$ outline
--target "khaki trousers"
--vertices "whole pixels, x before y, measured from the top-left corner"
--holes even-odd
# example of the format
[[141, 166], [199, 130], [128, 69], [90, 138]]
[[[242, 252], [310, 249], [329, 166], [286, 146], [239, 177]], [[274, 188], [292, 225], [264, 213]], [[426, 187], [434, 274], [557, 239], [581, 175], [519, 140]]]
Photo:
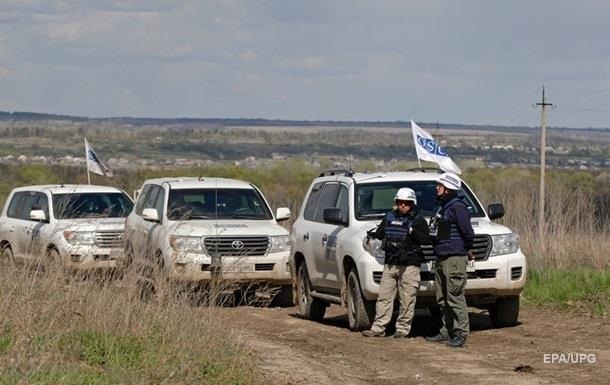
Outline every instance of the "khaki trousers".
[[410, 332], [420, 280], [420, 270], [419, 266], [408, 266], [384, 265], [376, 306], [376, 314], [374, 322], [370, 330], [377, 332], [384, 332], [386, 327], [392, 318], [394, 301], [398, 291], [400, 306], [398, 318], [396, 322], [396, 331], [407, 334]]

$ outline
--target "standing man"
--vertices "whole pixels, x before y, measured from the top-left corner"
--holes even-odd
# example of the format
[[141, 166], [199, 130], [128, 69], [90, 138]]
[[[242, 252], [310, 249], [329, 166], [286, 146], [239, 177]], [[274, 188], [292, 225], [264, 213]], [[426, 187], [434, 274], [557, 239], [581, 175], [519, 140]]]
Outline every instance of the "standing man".
[[461, 188], [461, 179], [453, 173], [445, 173], [440, 176], [436, 188], [437, 199], [440, 205], [435, 215], [431, 220], [430, 229], [433, 244], [434, 252], [437, 257], [435, 275], [436, 299], [441, 311], [442, 319], [442, 327], [437, 335], [425, 339], [431, 342], [444, 342], [451, 347], [460, 347], [464, 345], [469, 331], [469, 320], [464, 291], [466, 283], [466, 270], [469, 258], [474, 259], [471, 249], [474, 241], [474, 233], [470, 219], [470, 214], [465, 203], [456, 194]]
[[388, 212], [378, 227], [374, 230], [369, 231], [368, 236], [374, 238], [383, 240], [382, 248], [385, 252], [384, 266], [376, 306], [376, 315], [372, 328], [361, 333], [366, 337], [376, 337], [385, 336], [385, 330], [392, 317], [394, 300], [398, 291], [400, 305], [399, 315], [396, 323], [396, 330], [393, 336], [397, 338], [405, 338], [410, 333], [417, 293], [420, 281], [420, 268], [423, 258], [419, 245], [425, 243], [430, 243], [429, 230], [426, 220], [418, 214], [416, 207], [417, 199], [414, 191], [410, 188], [400, 188], [395, 195], [396, 210]]

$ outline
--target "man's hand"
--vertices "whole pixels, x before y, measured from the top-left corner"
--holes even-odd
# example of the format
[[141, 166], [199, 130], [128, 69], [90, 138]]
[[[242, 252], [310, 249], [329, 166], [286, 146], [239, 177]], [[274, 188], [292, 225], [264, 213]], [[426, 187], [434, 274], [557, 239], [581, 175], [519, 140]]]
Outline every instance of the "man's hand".
[[475, 256], [473, 252], [471, 251], [473, 250], [468, 250], [467, 254], [468, 256], [468, 260], [475, 260]]

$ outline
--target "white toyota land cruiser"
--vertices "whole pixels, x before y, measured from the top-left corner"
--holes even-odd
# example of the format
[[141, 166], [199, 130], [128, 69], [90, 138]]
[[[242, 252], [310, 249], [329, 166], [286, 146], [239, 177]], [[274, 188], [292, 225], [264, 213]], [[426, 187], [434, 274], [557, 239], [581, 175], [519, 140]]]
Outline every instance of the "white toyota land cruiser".
[[[435, 171], [419, 169], [405, 172], [373, 173], [356, 173], [341, 171], [332, 171], [324, 173], [313, 181], [304, 200], [301, 211], [292, 228], [291, 268], [294, 281], [295, 295], [301, 316], [314, 320], [321, 320], [330, 302], [347, 306], [350, 330], [368, 330], [374, 318], [375, 303], [383, 268], [384, 253], [379, 247], [379, 242], [366, 242], [366, 231], [375, 227], [392, 207], [394, 194], [400, 187], [411, 187], [416, 193], [419, 208], [428, 219], [435, 210], [435, 186], [440, 174]], [[516, 325], [519, 311], [519, 297], [526, 280], [526, 260], [519, 247], [518, 236], [505, 226], [491, 222], [505, 215], [503, 204], [489, 204], [487, 214], [472, 191], [464, 182], [458, 195], [463, 197], [470, 212], [475, 233], [475, 267], [467, 273], [466, 299], [469, 305], [488, 309], [491, 320], [496, 327]], [[419, 307], [429, 307], [432, 312], [435, 308], [434, 268], [435, 258], [430, 245], [423, 248], [426, 260], [421, 266], [421, 280], [417, 303]]]
[[125, 218], [131, 210], [133, 205], [129, 196], [118, 188], [104, 186], [82, 185], [40, 185], [15, 188], [8, 197], [0, 218], [0, 244], [3, 259], [36, 263], [59, 263], [63, 266], [78, 270], [97, 268], [116, 268], [117, 261], [123, 258], [123, 239]]
[[219, 178], [160, 178], [145, 181], [133, 210], [126, 220], [126, 250], [127, 258], [145, 260], [172, 282], [190, 284], [211, 282], [213, 272], [220, 271], [221, 279], [248, 284], [263, 283], [280, 288], [274, 302], [281, 306], [292, 306], [292, 282], [289, 267], [290, 236], [288, 231], [276, 222], [290, 218], [290, 209], [278, 208], [274, 218], [269, 206], [260, 190], [252, 184], [239, 180]]

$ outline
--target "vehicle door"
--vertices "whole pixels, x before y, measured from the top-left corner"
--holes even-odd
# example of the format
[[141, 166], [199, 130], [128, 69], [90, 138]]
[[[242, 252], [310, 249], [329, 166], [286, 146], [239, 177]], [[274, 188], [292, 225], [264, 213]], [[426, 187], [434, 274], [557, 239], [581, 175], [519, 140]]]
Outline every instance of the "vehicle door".
[[312, 279], [313, 286], [318, 286], [340, 290], [341, 281], [338, 276], [339, 272], [337, 257], [337, 238], [344, 226], [324, 222], [323, 213], [326, 208], [335, 208], [342, 205], [344, 210], [343, 215], [347, 218], [347, 207], [348, 201], [347, 197], [348, 193], [347, 187], [338, 182], [327, 182], [324, 186], [314, 216], [315, 225], [310, 232], [311, 235], [316, 274]]
[[150, 184], [146, 184], [138, 195], [136, 202], [132, 211], [128, 216], [125, 223], [125, 238], [127, 242], [127, 247], [133, 248], [134, 256], [141, 256], [140, 249], [144, 247], [144, 242], [143, 237], [144, 231], [140, 231], [143, 225], [142, 213], [147, 197], [152, 185]]
[[300, 252], [305, 256], [310, 280], [314, 281], [312, 277], [319, 275], [316, 270], [313, 242], [311, 236], [312, 229], [318, 224], [314, 220], [314, 215], [324, 186], [324, 182], [317, 182], [312, 186], [303, 209], [302, 213], [292, 226], [291, 233], [293, 237], [292, 253]]
[[2, 234], [2, 240], [6, 240], [10, 245], [12, 251], [15, 258], [22, 258], [22, 252], [19, 247], [20, 238], [23, 238], [22, 233], [17, 231], [17, 227], [22, 228], [22, 221], [19, 216], [19, 210], [24, 199], [28, 192], [16, 192], [8, 199], [10, 199], [5, 218], [2, 218], [2, 224], [0, 231]]
[[[15, 228], [17, 234], [16, 247], [17, 251], [13, 250], [15, 255], [19, 255], [21, 258], [36, 259], [44, 257], [44, 248], [48, 239], [48, 234], [51, 229], [48, 223], [49, 218], [48, 201], [46, 194], [39, 192], [27, 192], [23, 198], [21, 203]], [[45, 212], [46, 221], [35, 221], [30, 219], [30, 214], [32, 210], [41, 210]]]
[[152, 185], [144, 203], [143, 209], [152, 208], [157, 210], [159, 221], [144, 220], [143, 217], [141, 223], [138, 229], [141, 242], [141, 250], [144, 250], [145, 254], [144, 255], [148, 257], [153, 257], [156, 250], [161, 249], [160, 243], [169, 241], [166, 239], [161, 239], [157, 235], [160, 231], [164, 212], [163, 208], [165, 199], [165, 191], [163, 187], [158, 185]]

